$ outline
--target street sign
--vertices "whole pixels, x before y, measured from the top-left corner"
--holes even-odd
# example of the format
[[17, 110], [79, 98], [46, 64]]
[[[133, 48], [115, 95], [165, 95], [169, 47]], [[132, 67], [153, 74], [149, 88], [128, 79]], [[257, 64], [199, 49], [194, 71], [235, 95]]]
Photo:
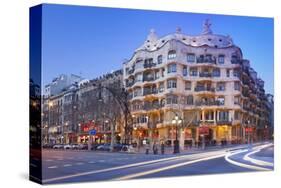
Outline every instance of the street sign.
[[96, 135], [96, 130], [94, 129], [89, 131], [89, 135]]

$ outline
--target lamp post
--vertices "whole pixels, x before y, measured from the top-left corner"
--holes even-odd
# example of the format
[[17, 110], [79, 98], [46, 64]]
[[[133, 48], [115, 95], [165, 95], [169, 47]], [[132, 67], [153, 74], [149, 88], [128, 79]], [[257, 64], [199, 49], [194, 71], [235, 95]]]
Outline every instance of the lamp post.
[[[51, 120], [51, 116], [50, 118], [51, 112], [51, 108], [53, 107], [53, 103], [50, 101], [48, 101], [48, 125], [50, 128]], [[49, 142], [49, 140], [47, 139], [48, 144]], [[48, 132], [47, 134], [49, 134]], [[48, 139], [48, 136], [47, 137]]]
[[250, 137], [249, 136], [249, 128], [250, 120], [246, 120], [245, 122], [247, 129], [247, 144], [249, 144]]
[[176, 139], [174, 143], [174, 152], [173, 152], [174, 154], [179, 153], [180, 153], [179, 148], [178, 132], [178, 125], [182, 123], [182, 119], [178, 117], [177, 113], [175, 117], [172, 121], [172, 124], [174, 124], [176, 128]]

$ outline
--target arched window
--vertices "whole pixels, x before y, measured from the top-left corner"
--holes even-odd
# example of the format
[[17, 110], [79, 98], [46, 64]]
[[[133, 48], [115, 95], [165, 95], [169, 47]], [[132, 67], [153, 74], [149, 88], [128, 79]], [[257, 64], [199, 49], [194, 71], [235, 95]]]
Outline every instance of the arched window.
[[161, 56], [160, 54], [157, 58], [157, 62], [158, 64], [162, 64], [163, 58], [162, 54]]
[[176, 57], [176, 51], [174, 50], [170, 50], [168, 53], [168, 59], [170, 60], [171, 59], [175, 59]]

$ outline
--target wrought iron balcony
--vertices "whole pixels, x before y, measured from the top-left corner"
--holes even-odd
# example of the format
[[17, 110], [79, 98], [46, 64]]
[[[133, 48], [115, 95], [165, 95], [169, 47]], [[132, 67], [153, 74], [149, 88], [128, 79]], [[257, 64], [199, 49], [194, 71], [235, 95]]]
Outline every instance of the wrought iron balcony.
[[214, 57], [208, 57], [204, 56], [206, 57], [198, 57], [196, 61], [196, 63], [207, 63], [216, 64], [216, 58]]
[[194, 91], [198, 92], [205, 91], [215, 92], [215, 88], [211, 87], [206, 87], [198, 86], [196, 87], [195, 87]]
[[152, 81], [157, 80], [153, 77], [144, 77], [143, 79], [143, 83], [145, 81], [149, 81], [147, 82]]
[[152, 88], [154, 89], [144, 89], [143, 92], [143, 96], [144, 96], [152, 94], [157, 94], [158, 92], [159, 91], [155, 88], [156, 89]]
[[134, 85], [135, 82], [133, 81], [129, 82], [127, 82], [126, 85], [126, 87], [130, 87]]
[[156, 66], [156, 63], [144, 63], [143, 66], [145, 68], [151, 68]]
[[212, 73], [210, 72], [200, 72], [199, 75], [199, 77], [212, 77]]
[[216, 124], [219, 125], [232, 125], [232, 122], [228, 120], [217, 120]]
[[134, 73], [135, 69], [133, 68], [129, 70], [128, 69], [128, 74], [130, 74]]
[[220, 101], [216, 100], [214, 101], [196, 101], [195, 104], [197, 106], [214, 106], [212, 105], [219, 106], [223, 105], [225, 104]]
[[146, 110], [151, 110], [158, 109], [162, 107], [160, 103], [158, 102], [154, 102], [150, 103], [152, 102], [148, 102], [144, 104], [143, 109]]

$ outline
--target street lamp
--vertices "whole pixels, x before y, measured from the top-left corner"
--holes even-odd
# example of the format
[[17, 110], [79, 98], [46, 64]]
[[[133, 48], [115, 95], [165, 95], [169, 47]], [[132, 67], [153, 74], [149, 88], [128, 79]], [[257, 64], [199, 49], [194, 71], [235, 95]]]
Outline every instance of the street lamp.
[[180, 153], [179, 147], [178, 132], [178, 125], [182, 123], [182, 119], [178, 117], [177, 113], [175, 117], [172, 121], [172, 124], [174, 124], [176, 128], [176, 139], [174, 143], [174, 154], [179, 153]]

